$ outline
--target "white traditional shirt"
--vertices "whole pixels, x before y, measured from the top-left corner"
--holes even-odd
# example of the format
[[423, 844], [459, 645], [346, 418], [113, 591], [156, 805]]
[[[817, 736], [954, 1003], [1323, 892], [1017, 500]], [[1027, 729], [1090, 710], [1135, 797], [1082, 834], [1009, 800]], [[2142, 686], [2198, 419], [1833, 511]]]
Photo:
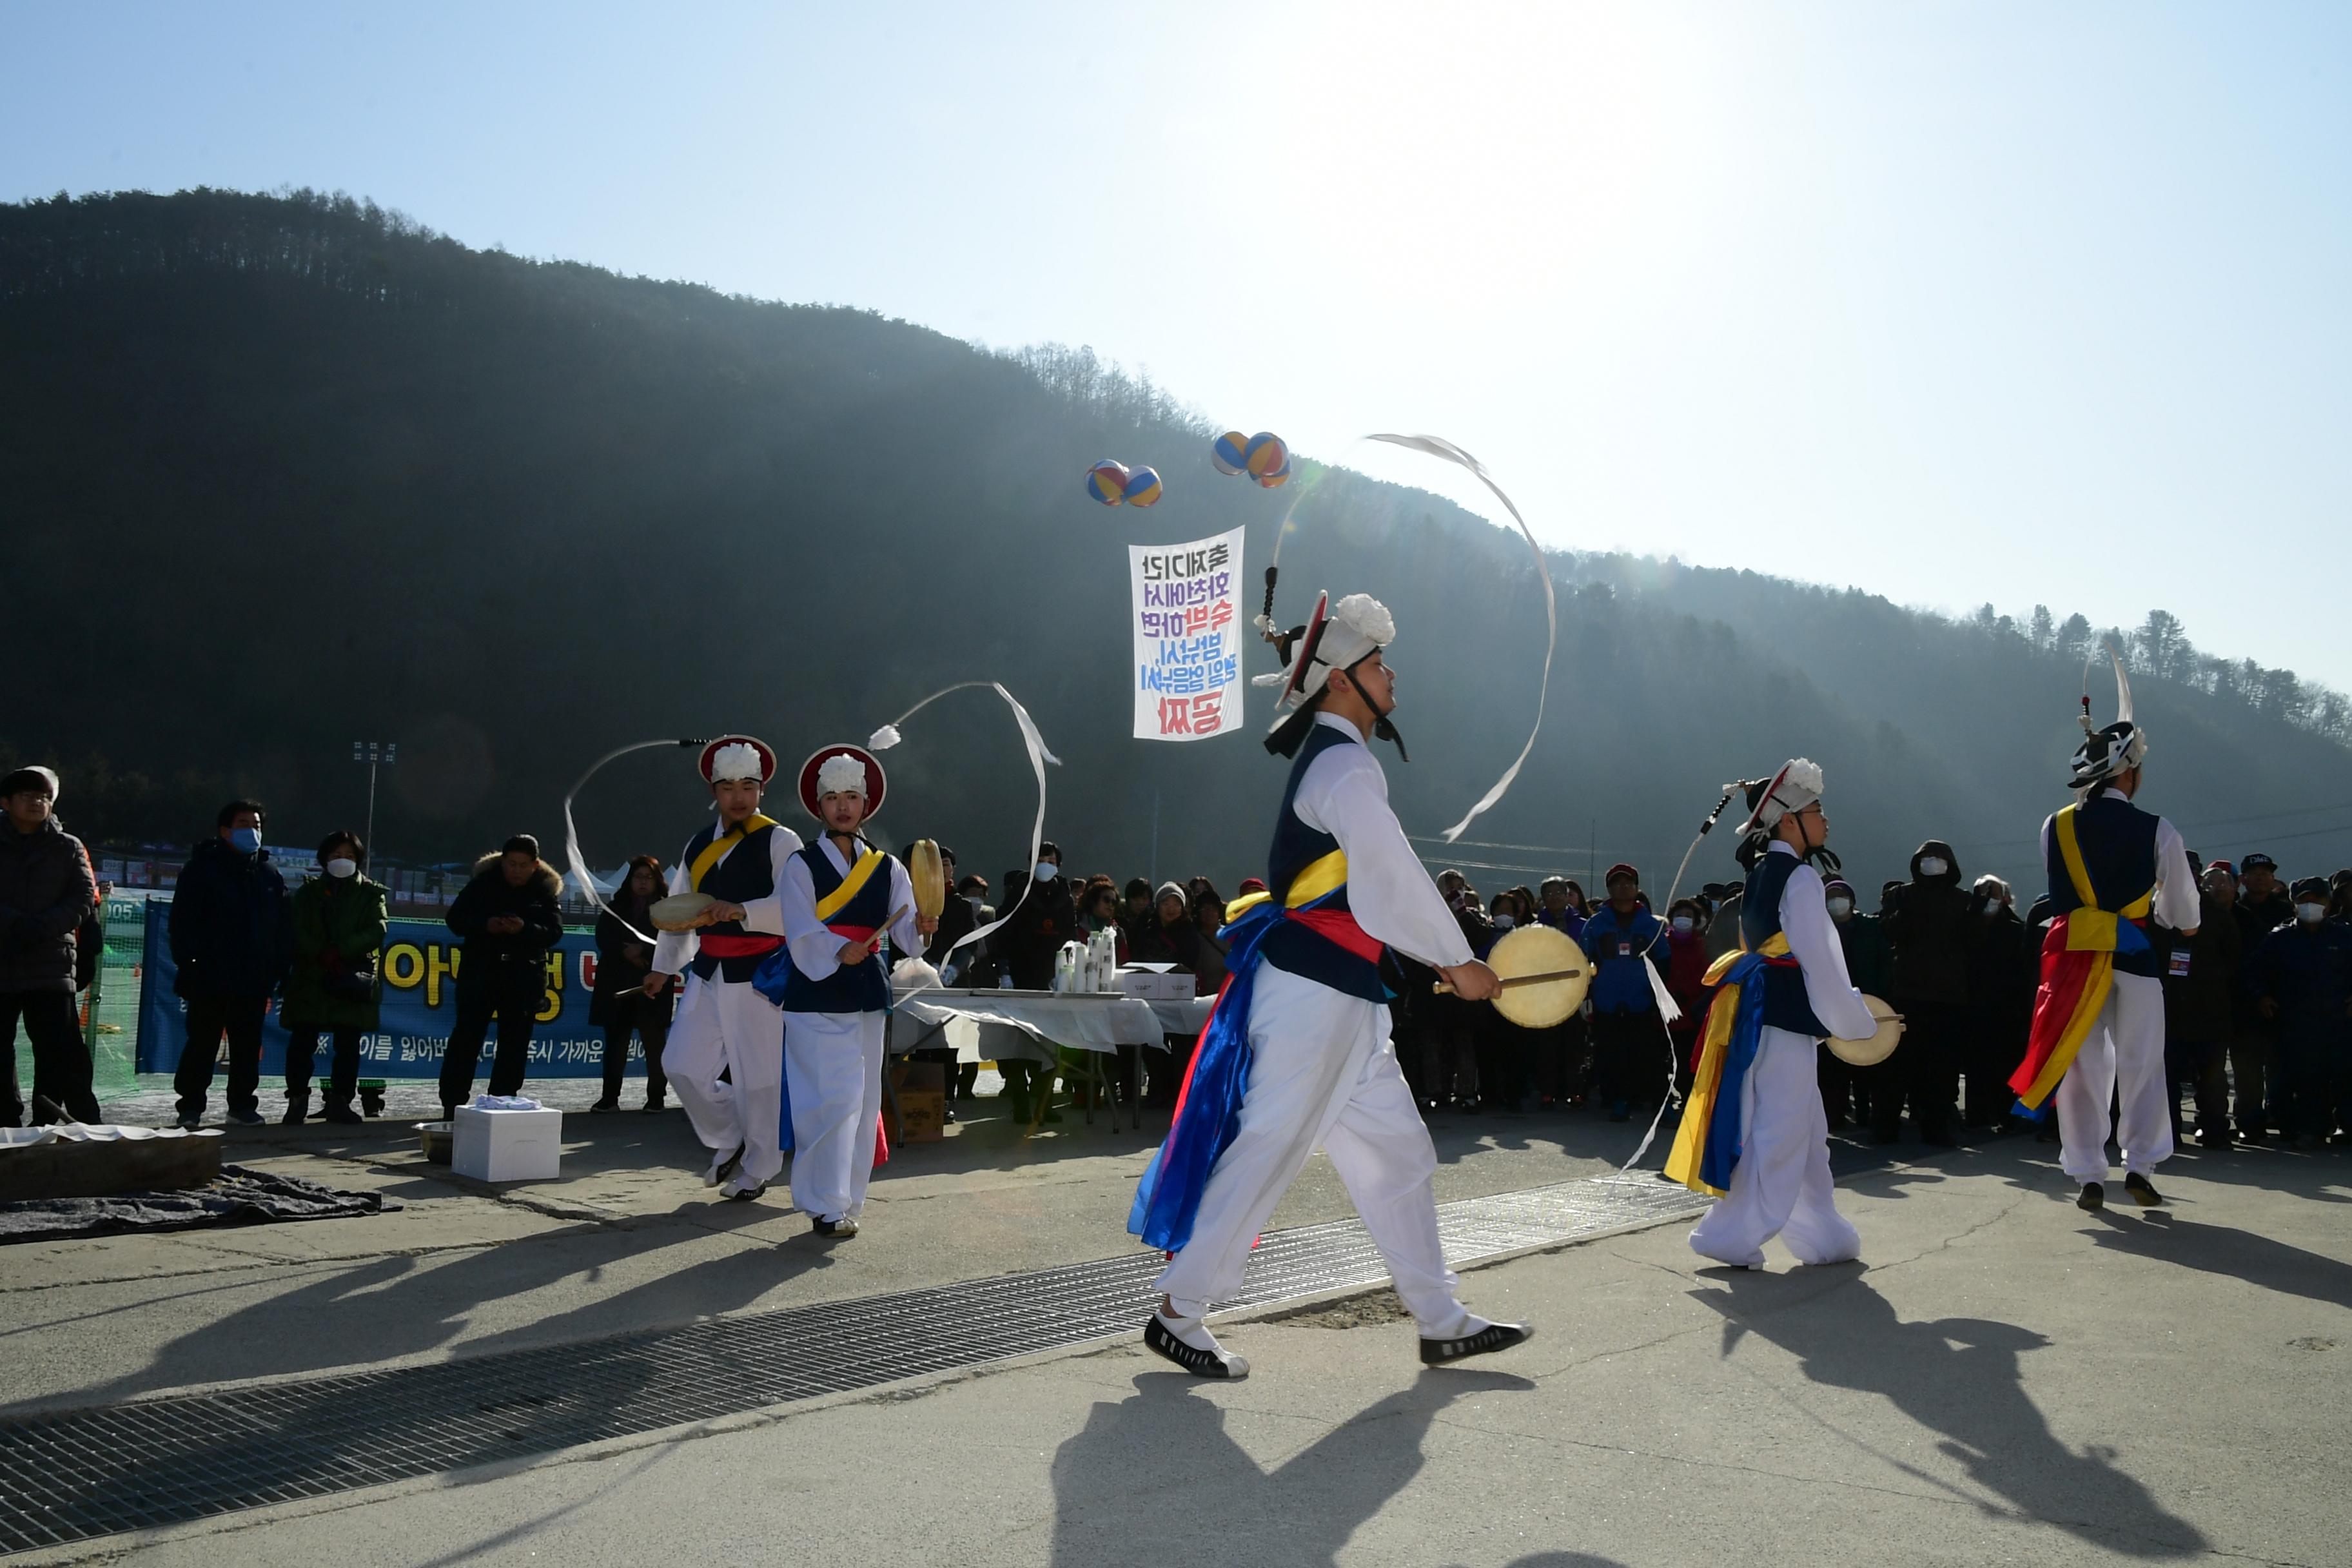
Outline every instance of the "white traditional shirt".
[[[794, 969], [813, 983], [829, 978], [841, 967], [838, 955], [845, 939], [831, 931], [816, 914], [813, 877], [804, 859], [795, 857], [790, 859], [778, 881], [783, 907], [783, 931]], [[915, 900], [908, 872], [895, 856], [887, 858], [890, 909], [896, 917], [887, 928], [894, 950], [900, 955], [922, 953], [923, 942], [915, 926]], [[829, 836], [820, 836], [817, 844], [838, 875], [845, 877], [854, 864]], [[865, 962], [879, 963], [878, 957]]]
[[[1854, 1040], [1868, 1039], [1879, 1026], [1850, 979], [1835, 922], [1827, 911], [1823, 881], [1811, 863], [1801, 863], [1784, 883], [1778, 914], [1781, 931], [1803, 975], [1808, 1001], [1815, 1017], [1832, 1037]], [[1767, 852], [1796, 857], [1793, 847], [1775, 838]]]
[[[779, 823], [769, 837], [772, 891], [768, 896], [744, 904], [743, 928], [748, 931], [781, 936], [785, 934], [782, 898], [786, 863], [803, 846], [803, 840], [791, 829]], [[698, 952], [698, 938], [695, 931], [660, 932], [657, 938], [652, 969], [656, 973], [675, 974], [681, 973]], [[693, 890], [690, 880], [693, 841], [691, 837], [668, 876], [667, 891], [674, 896]], [[713, 863], [714, 869], [741, 847], [743, 840], [731, 845]]]
[[[2166, 817], [2157, 816], [2155, 849], [2157, 878], [2151, 912], [2155, 922], [2180, 934], [2193, 934], [2202, 916], [2200, 889], [2190, 864], [2183, 836]], [[2055, 816], [2046, 819], [2040, 838], [2045, 866], [2052, 856]], [[2108, 796], [2129, 803], [2131, 797], [2121, 790], [2107, 784], [2087, 798]]]
[[[1306, 826], [1336, 837], [1348, 858], [1348, 907], [1368, 935], [1425, 964], [1444, 969], [1471, 962], [1474, 956], [1460, 927], [1408, 841], [1390, 805], [1384, 772], [1367, 744], [1328, 747], [1309, 763], [1293, 797], [1292, 808]], [[1360, 742], [1363, 735], [1350, 721], [1331, 713], [1317, 713], [1316, 723], [1333, 726]]]

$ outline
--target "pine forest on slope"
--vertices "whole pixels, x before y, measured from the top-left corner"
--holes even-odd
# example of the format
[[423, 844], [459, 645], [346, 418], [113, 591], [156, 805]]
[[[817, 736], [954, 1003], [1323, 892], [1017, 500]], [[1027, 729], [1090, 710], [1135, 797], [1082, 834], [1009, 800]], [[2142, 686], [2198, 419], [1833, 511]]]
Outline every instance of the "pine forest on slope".
[[[348, 197], [194, 191], [0, 205], [0, 450], [16, 545], [12, 616], [27, 661], [0, 727], [0, 760], [49, 758], [68, 771], [63, 816], [91, 837], [188, 842], [231, 791], [273, 804], [272, 839], [299, 844], [358, 818], [364, 791], [352, 738], [399, 740], [377, 837], [410, 860], [461, 858], [518, 829], [555, 837], [562, 792], [588, 760], [629, 740], [746, 728], [793, 758], [870, 728], [950, 680], [998, 678], [1026, 703], [1060, 758], [1049, 828], [1079, 870], [1207, 872], [1227, 888], [1259, 866], [1284, 768], [1256, 746], [1268, 700], [1255, 692], [1242, 737], [1170, 746], [1129, 738], [1124, 548], [1247, 526], [1253, 584], [1284, 510], [1297, 501], [1279, 613], [1298, 619], [1316, 587], [1374, 592], [1394, 609], [1408, 763], [1388, 767], [1407, 828], [1428, 835], [1459, 816], [1516, 752], [1534, 706], [1542, 598], [1522, 542], [1439, 497], [1307, 461], [1284, 492], [1215, 480], [1202, 418], [1081, 349], [997, 353], [865, 310], [779, 304], [469, 247]], [[1484, 888], [1632, 858], [1661, 884], [1722, 783], [1802, 752], [1825, 764], [1837, 842], [1858, 882], [1895, 875], [1923, 836], [1954, 840], [1967, 869], [2033, 878], [2033, 832], [2062, 794], [2088, 625], [2061, 606], [1953, 620], [1862, 594], [1643, 558], [1557, 552], [1561, 656], [1544, 736], [1514, 793], [1450, 851]], [[2352, 859], [2352, 705], [2289, 674], [2202, 655], [2161, 610], [2120, 640], [2154, 741], [2148, 798], [2209, 854], [2266, 841], [2304, 865]], [[895, 753], [884, 837], [934, 834], [992, 879], [1024, 856], [1034, 786], [1002, 706], [982, 693], [930, 709]], [[641, 849], [673, 855], [702, 805], [683, 758], [655, 751], [601, 776], [582, 824], [600, 866]], [[1149, 512], [1092, 505], [1078, 481], [1106, 454], [1160, 469], [1167, 498]], [[1694, 878], [1730, 875], [1727, 843], [1701, 858]]]

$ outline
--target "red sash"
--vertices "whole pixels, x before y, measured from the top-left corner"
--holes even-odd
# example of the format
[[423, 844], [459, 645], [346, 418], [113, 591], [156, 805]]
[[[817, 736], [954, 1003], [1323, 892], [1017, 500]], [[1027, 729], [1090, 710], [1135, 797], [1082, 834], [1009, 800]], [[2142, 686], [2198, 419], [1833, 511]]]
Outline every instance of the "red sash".
[[1378, 963], [1385, 953], [1385, 945], [1367, 933], [1347, 910], [1326, 909], [1286, 910], [1286, 918], [1302, 924], [1364, 962]]
[[762, 933], [705, 933], [698, 936], [698, 949], [703, 954], [722, 959], [757, 957], [772, 952], [782, 945], [782, 937]]

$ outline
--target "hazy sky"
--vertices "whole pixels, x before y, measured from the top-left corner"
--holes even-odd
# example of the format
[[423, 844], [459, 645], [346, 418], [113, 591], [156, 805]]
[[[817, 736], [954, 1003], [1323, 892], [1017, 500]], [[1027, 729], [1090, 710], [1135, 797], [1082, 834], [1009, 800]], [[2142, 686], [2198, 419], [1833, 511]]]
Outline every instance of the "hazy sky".
[[1143, 368], [1217, 421], [1284, 433], [1302, 452], [1492, 504], [1429, 460], [1359, 443], [1373, 428], [1439, 432], [1482, 456], [1549, 542], [1634, 550], [1866, 587], [1909, 604], [2024, 612], [2036, 601], [2126, 626], [2160, 604], [2203, 646], [2352, 686], [2340, 592], [2352, 561], [2352, 5], [2211, 4], [1477, 5], [1287, 4], [719, 6], [334, 5], [9, 5], [0, 11], [0, 198], [118, 188], [319, 186], [371, 197], [461, 239], [780, 299], [853, 303], [997, 345], [1061, 340]]

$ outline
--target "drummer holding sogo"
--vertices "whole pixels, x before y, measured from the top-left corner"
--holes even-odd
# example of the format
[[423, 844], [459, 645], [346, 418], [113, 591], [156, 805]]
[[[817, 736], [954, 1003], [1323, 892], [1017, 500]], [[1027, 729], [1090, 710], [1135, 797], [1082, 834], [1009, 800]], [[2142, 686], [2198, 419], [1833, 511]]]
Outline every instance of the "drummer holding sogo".
[[698, 1136], [714, 1154], [703, 1180], [736, 1201], [755, 1196], [781, 1171], [783, 1014], [752, 983], [761, 963], [784, 945], [785, 922], [781, 895], [785, 864], [803, 846], [798, 835], [759, 812], [761, 794], [777, 765], [772, 749], [750, 736], [728, 735], [710, 742], [701, 752], [700, 771], [714, 797], [715, 817], [688, 840], [669, 881], [670, 897], [655, 903], [648, 915], [661, 931], [645, 989], [656, 995], [682, 970], [688, 975], [666, 1051], [665, 1068]]
[[1817, 1081], [1816, 1044], [1825, 1038], [1871, 1040], [1894, 1020], [1880, 1018], [1851, 982], [1814, 860], [1837, 869], [1828, 853], [1822, 769], [1806, 759], [1792, 759], [1770, 778], [1745, 784], [1748, 813], [1739, 856], [1748, 871], [1740, 903], [1741, 950], [1719, 959], [1707, 978], [1720, 986], [1708, 1012], [1698, 1070], [1666, 1171], [1696, 1190], [1723, 1196], [1691, 1234], [1690, 1246], [1702, 1256], [1733, 1267], [1761, 1268], [1764, 1243], [1779, 1235], [1801, 1264], [1832, 1264], [1858, 1257], [1860, 1237], [1835, 1207], [1829, 1164], [1826, 1120]]

